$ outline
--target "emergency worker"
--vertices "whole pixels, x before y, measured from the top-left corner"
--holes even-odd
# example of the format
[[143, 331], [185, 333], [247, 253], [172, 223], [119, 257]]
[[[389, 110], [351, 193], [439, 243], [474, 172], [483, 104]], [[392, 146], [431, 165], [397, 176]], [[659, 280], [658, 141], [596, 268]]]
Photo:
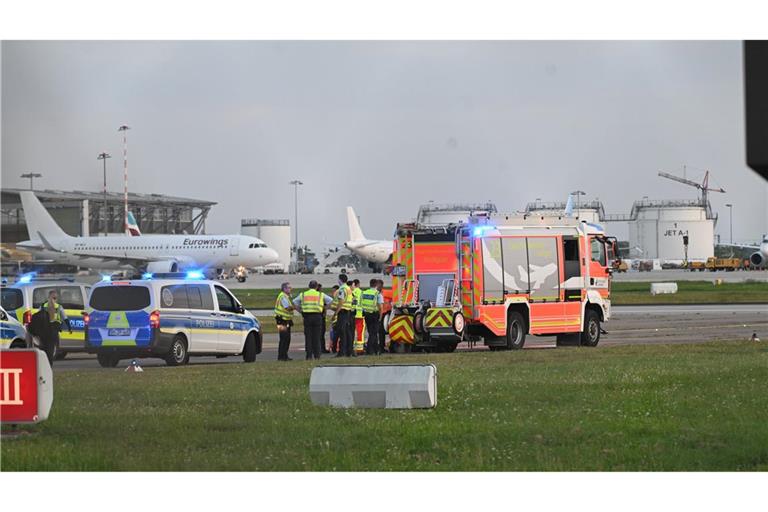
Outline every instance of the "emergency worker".
[[339, 289], [337, 293], [338, 303], [336, 309], [337, 321], [336, 326], [339, 332], [340, 340], [340, 350], [336, 357], [351, 357], [353, 354], [353, 327], [354, 311], [352, 289], [347, 283], [348, 281], [346, 274], [339, 274]]
[[288, 356], [291, 338], [291, 328], [293, 324], [292, 318], [294, 309], [290, 295], [291, 291], [291, 287], [289, 283], [285, 282], [281, 284], [281, 290], [276, 299], [274, 311], [279, 337], [278, 354], [277, 359], [280, 361], [289, 361], [293, 359]]
[[[327, 331], [327, 317], [326, 312], [328, 308], [324, 308], [322, 316], [321, 337], [321, 353], [330, 353], [325, 340], [326, 340], [325, 336]], [[318, 292], [325, 294], [322, 290], [322, 284], [318, 283], [316, 288]], [[333, 298], [331, 296], [331, 302], [330, 307], [332, 307]]]
[[332, 302], [329, 308], [332, 314], [331, 317], [331, 326], [329, 334], [330, 342], [330, 353], [338, 353], [339, 349], [339, 342], [340, 338], [337, 323], [337, 315], [336, 310], [339, 302], [338, 295], [339, 286], [335, 284], [332, 288]]
[[366, 348], [366, 354], [371, 355], [379, 355], [383, 352], [379, 339], [379, 328], [383, 307], [383, 297], [378, 286], [379, 280], [374, 278], [370, 280], [370, 287], [361, 294], [361, 305], [368, 334], [368, 338]]
[[294, 307], [300, 310], [304, 319], [305, 349], [307, 360], [314, 359], [320, 359], [322, 339], [321, 335], [322, 321], [322, 317], [327, 306], [332, 302], [332, 298], [325, 294], [318, 291], [318, 283], [314, 280], [309, 282], [308, 289], [295, 298], [293, 302]]
[[53, 361], [60, 342], [59, 335], [63, 324], [66, 324], [70, 335], [72, 332], [70, 322], [62, 306], [58, 303], [56, 290], [51, 290], [48, 294], [48, 300], [42, 304], [39, 311], [34, 315], [39, 318], [35, 322], [34, 332], [40, 339], [42, 347], [48, 358], [51, 365], [53, 365]]
[[353, 303], [355, 312], [354, 317], [354, 353], [359, 354], [364, 352], [364, 342], [365, 321], [361, 305], [362, 291], [359, 279], [354, 279], [352, 282], [353, 296]]

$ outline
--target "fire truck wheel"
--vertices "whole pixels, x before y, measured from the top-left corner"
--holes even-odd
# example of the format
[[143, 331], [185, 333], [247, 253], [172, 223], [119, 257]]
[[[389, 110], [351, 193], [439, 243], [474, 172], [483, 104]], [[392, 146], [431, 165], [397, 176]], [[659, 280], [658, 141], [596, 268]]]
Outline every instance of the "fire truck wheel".
[[511, 311], [508, 313], [506, 337], [506, 348], [510, 350], [522, 349], [524, 345], [526, 334], [525, 321], [521, 313], [517, 311]]
[[581, 346], [593, 347], [597, 346], [600, 338], [600, 322], [599, 315], [593, 309], [587, 309], [585, 312], [584, 330], [581, 335]]
[[413, 320], [413, 328], [416, 333], [420, 334], [424, 333], [424, 328], [423, 321], [424, 317], [423, 313], [419, 312], [414, 315]]
[[178, 366], [187, 364], [189, 360], [189, 356], [186, 339], [183, 334], [177, 334], [174, 338], [169, 352], [165, 359], [167, 366]]
[[105, 368], [113, 368], [117, 366], [119, 359], [113, 355], [109, 354], [101, 353], [97, 353], [97, 359], [100, 365]]

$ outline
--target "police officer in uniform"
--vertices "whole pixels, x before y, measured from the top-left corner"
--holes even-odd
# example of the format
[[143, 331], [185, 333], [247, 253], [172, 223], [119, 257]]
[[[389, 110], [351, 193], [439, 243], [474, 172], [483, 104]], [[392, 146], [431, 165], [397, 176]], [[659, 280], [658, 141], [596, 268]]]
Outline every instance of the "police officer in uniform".
[[292, 320], [293, 312], [295, 308], [291, 302], [291, 285], [286, 282], [281, 284], [281, 290], [276, 299], [274, 311], [279, 336], [278, 355], [277, 359], [280, 361], [288, 361], [293, 360], [288, 355], [290, 344]]
[[383, 305], [383, 298], [378, 287], [379, 279], [371, 279], [369, 288], [362, 292], [361, 297], [361, 305], [368, 334], [368, 339], [365, 352], [369, 355], [379, 355], [383, 352], [379, 340], [379, 327]]
[[48, 295], [48, 300], [41, 305], [39, 312], [34, 316], [39, 317], [32, 320], [35, 324], [34, 332], [40, 339], [42, 347], [48, 358], [50, 364], [52, 365], [60, 342], [59, 334], [63, 324], [66, 324], [70, 335], [72, 332], [70, 322], [62, 306], [58, 303], [56, 290], [51, 290]]
[[332, 302], [332, 298], [317, 290], [319, 284], [313, 279], [309, 284], [309, 289], [303, 292], [293, 300], [293, 305], [302, 312], [304, 320], [305, 348], [306, 360], [315, 359], [320, 359], [322, 350], [322, 317], [327, 306]]
[[353, 347], [354, 311], [352, 290], [347, 283], [348, 279], [347, 274], [339, 274], [339, 289], [337, 293], [338, 303], [336, 311], [337, 319], [336, 325], [339, 331], [340, 341], [340, 350], [336, 357], [351, 357], [353, 354]]

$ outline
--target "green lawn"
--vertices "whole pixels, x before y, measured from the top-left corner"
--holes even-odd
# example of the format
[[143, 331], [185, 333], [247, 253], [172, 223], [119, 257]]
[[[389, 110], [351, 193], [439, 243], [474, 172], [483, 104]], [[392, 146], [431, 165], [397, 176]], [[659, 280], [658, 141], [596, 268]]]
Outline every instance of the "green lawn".
[[674, 294], [650, 295], [650, 282], [613, 282], [612, 287], [612, 304], [617, 305], [640, 304], [675, 304], [698, 303], [768, 303], [768, 283], [755, 281], [749, 282], [723, 283], [715, 286], [712, 281], [678, 281], [678, 292]]
[[380, 357], [376, 362], [434, 362], [438, 369], [438, 407], [431, 410], [342, 410], [312, 406], [308, 396], [310, 362], [202, 365], [173, 368], [149, 368], [139, 375], [111, 369], [56, 372], [56, 398], [50, 419], [38, 426], [24, 428], [35, 433], [2, 442], [2, 470], [456, 470], [768, 470], [768, 350], [762, 343], [722, 342], [695, 345], [641, 345], [591, 349], [530, 350]]
[[[678, 294], [650, 296], [650, 282], [613, 282], [612, 287], [612, 304], [617, 305], [646, 304], [724, 303], [768, 303], [768, 283], [762, 282], [748, 282], [726, 283], [715, 285], [710, 281], [678, 281]], [[279, 290], [275, 289], [242, 289], [233, 291], [246, 308], [253, 309], [272, 309]]]

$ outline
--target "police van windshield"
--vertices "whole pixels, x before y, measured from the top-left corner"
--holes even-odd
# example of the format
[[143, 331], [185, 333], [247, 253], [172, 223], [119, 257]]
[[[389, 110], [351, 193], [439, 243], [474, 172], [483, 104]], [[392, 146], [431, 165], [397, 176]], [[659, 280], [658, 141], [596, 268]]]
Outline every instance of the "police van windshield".
[[2, 298], [1, 300], [2, 308], [8, 311], [12, 311], [19, 308], [23, 306], [23, 298], [22, 293], [19, 289], [9, 288], [2, 288]]
[[144, 309], [150, 305], [150, 293], [148, 288], [144, 286], [105, 286], [93, 289], [90, 300], [90, 305], [94, 310], [105, 311], [132, 311]]

